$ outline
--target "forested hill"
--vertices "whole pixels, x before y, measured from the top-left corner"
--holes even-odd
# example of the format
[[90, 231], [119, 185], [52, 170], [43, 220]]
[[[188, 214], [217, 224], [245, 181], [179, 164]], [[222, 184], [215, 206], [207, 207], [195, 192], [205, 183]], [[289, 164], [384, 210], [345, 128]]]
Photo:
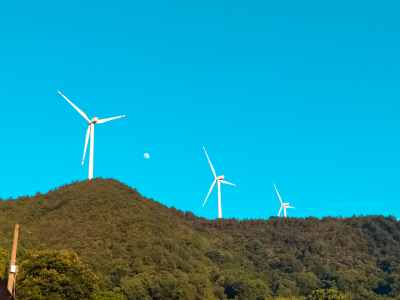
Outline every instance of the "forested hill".
[[135, 190], [115, 180], [98, 178], [93, 180], [73, 183], [36, 196], [0, 201], [0, 247], [11, 249], [14, 224], [20, 223], [19, 248], [31, 249], [44, 243], [50, 249], [75, 251], [79, 256], [100, 278], [100, 289], [120, 292], [130, 299], [234, 299], [272, 299], [277, 296], [288, 297], [308, 296], [313, 290], [323, 288], [336, 288], [355, 299], [377, 299], [400, 296], [400, 225], [394, 217], [375, 216], [344, 218], [271, 218], [267, 220], [239, 220], [233, 219], [209, 220], [197, 217], [192, 213], [169, 208], [153, 200], [143, 197]]

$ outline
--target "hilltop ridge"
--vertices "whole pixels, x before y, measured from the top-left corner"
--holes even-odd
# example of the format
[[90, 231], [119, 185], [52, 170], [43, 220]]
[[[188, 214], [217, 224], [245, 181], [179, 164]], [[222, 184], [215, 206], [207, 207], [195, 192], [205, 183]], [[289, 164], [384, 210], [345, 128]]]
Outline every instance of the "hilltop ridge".
[[14, 222], [21, 224], [19, 248], [32, 249], [44, 243], [49, 249], [76, 251], [83, 262], [87, 263], [99, 277], [101, 289], [121, 292], [129, 299], [135, 299], [133, 294], [157, 299], [266, 299], [277, 296], [290, 297], [306, 296], [318, 288], [334, 288], [352, 295], [354, 299], [376, 299], [400, 296], [400, 271], [398, 267], [400, 254], [400, 224], [394, 217], [372, 216], [344, 218], [280, 218], [272, 217], [267, 220], [206, 219], [197, 217], [192, 212], [183, 212], [173, 207], [169, 208], [153, 200], [141, 196], [138, 191], [116, 180], [98, 178], [62, 186], [47, 193], [0, 202], [0, 246], [6, 249], [11, 248]]

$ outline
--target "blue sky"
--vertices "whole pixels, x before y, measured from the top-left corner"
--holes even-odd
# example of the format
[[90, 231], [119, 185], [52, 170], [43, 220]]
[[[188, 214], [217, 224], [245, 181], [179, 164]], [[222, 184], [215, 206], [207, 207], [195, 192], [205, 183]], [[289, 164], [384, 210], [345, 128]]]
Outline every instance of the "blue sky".
[[[276, 183], [283, 200], [297, 209], [288, 211], [290, 216], [301, 217], [343, 216], [377, 214], [400, 216], [399, 128], [400, 64], [400, 1], [92, 1], [1, 1], [0, 6], [0, 71], [1, 127], [0, 198], [5, 199], [45, 192], [60, 185], [88, 178], [88, 160], [81, 166], [87, 122], [57, 93], [58, 89], [90, 117], [106, 118], [126, 114], [126, 118], [96, 125], [94, 157], [94, 177], [115, 178], [135, 188], [145, 196], [206, 218], [217, 218], [217, 191], [215, 187], [203, 209], [202, 204], [214, 179], [202, 147], [205, 146], [217, 173], [238, 186], [222, 185], [222, 213], [225, 218], [266, 218], [277, 215], [280, 206], [272, 182]], [[151, 159], [142, 158], [147, 151]]]

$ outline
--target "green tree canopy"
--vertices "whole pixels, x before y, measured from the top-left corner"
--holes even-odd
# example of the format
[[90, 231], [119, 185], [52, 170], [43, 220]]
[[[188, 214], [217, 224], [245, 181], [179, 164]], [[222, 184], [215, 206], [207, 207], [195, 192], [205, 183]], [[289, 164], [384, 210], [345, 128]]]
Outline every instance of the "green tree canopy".
[[87, 300], [96, 299], [97, 286], [98, 278], [91, 272], [89, 268], [80, 261], [75, 253], [64, 250], [60, 251], [50, 250], [44, 250], [40, 251], [19, 251], [18, 255], [19, 261], [19, 271], [16, 278], [16, 287], [17, 299], [30, 300]]
[[319, 290], [313, 291], [311, 295], [306, 298], [306, 300], [349, 300], [344, 295], [337, 291], [332, 289], [321, 289]]
[[99, 292], [97, 297], [96, 300], [124, 300], [124, 296], [122, 294], [118, 294], [113, 292], [107, 291], [103, 291]]

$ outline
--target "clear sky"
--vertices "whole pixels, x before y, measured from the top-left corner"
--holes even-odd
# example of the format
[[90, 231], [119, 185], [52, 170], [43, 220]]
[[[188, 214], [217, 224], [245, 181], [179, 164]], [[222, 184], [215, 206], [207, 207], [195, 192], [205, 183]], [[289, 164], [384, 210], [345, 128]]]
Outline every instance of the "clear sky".
[[[106, 118], [126, 114], [125, 118], [95, 126], [94, 176], [117, 179], [137, 189], [141, 194], [165, 204], [209, 218], [217, 218], [217, 191], [215, 187], [203, 209], [202, 204], [213, 181], [213, 176], [202, 147], [205, 146], [217, 173], [238, 186], [222, 185], [222, 213], [225, 218], [266, 218], [277, 215], [280, 204], [272, 184], [274, 180], [284, 201], [296, 208], [288, 211], [290, 216], [343, 216], [377, 214], [400, 216], [399, 112], [400, 108], [400, 1], [104, 1], [0, 1], [0, 82], [1, 124], [0, 195], [2, 199], [46, 192], [63, 184], [88, 177], [88, 156], [81, 167], [87, 123], [57, 92], [58, 89], [91, 118]], [[149, 159], [142, 157], [147, 151]]]

